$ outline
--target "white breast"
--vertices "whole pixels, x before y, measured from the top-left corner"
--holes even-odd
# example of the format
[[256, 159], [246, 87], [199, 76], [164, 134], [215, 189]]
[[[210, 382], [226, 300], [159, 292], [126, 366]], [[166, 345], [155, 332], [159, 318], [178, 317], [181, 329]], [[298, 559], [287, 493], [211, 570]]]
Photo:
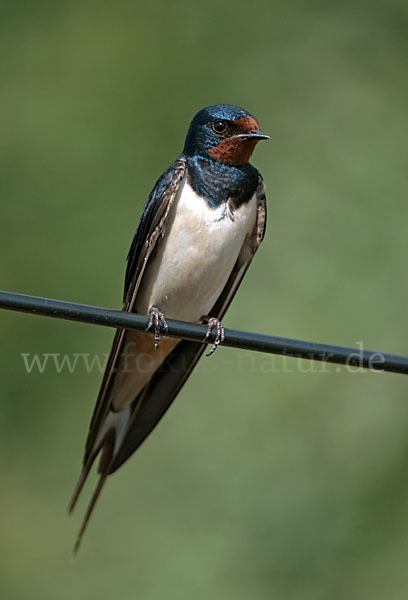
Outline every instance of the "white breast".
[[166, 224], [163, 238], [159, 239], [157, 250], [147, 265], [135, 305], [135, 311], [145, 315], [152, 306], [157, 306], [166, 317], [189, 321], [197, 321], [209, 312], [222, 291], [234, 266], [246, 236], [252, 232], [256, 217], [256, 195], [247, 203], [236, 209], [231, 213], [226, 204], [213, 210], [183, 179]]

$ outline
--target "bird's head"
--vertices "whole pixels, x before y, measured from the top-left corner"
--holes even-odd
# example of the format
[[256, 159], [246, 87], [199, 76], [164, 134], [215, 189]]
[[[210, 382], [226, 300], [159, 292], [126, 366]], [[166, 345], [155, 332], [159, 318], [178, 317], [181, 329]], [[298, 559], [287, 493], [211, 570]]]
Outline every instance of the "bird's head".
[[260, 131], [258, 122], [252, 115], [242, 108], [227, 104], [214, 104], [199, 111], [192, 120], [185, 141], [184, 154], [191, 156], [197, 154], [210, 157], [228, 164], [236, 165], [247, 164], [258, 141], [270, 138]]

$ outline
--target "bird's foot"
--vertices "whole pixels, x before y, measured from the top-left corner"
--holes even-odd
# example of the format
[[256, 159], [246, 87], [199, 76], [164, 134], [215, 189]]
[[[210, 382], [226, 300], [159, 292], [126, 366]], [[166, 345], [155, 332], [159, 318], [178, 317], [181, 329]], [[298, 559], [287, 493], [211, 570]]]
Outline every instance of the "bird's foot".
[[202, 316], [201, 320], [208, 325], [207, 332], [205, 338], [206, 341], [212, 332], [212, 329], [215, 329], [216, 335], [213, 343], [211, 347], [210, 352], [205, 356], [211, 356], [215, 351], [220, 343], [224, 342], [225, 336], [224, 328], [222, 325], [221, 321], [216, 318], [211, 318], [206, 316]]
[[157, 307], [154, 306], [150, 308], [148, 315], [149, 319], [146, 329], [147, 332], [153, 325], [154, 331], [154, 335], [155, 341], [154, 346], [156, 350], [159, 345], [160, 335], [161, 329], [166, 334], [168, 330], [168, 326], [163, 314]]

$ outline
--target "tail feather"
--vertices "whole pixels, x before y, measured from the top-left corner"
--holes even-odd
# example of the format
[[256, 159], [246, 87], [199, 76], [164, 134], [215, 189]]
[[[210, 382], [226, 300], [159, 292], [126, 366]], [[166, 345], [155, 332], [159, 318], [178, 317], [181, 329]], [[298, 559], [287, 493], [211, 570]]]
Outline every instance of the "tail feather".
[[80, 494], [98, 453], [99, 449], [98, 451], [91, 454], [90, 455], [87, 461], [83, 466], [79, 479], [76, 485], [68, 506], [67, 512], [70, 516], [74, 509]]
[[78, 550], [83, 536], [96, 503], [108, 476], [121, 466], [145, 439], [164, 414], [188, 377], [205, 348], [204, 344], [182, 341], [164, 361], [163, 366], [140, 392], [130, 405], [118, 412], [109, 411], [94, 438], [93, 444], [86, 456], [83, 469], [69, 507], [70, 512], [72, 511], [95, 459], [102, 449], [102, 453], [98, 470], [100, 478], [89, 504], [74, 547], [74, 555]]
[[75, 555], [79, 549], [80, 543], [94, 508], [107, 477], [112, 471], [112, 465], [115, 459], [117, 451], [123, 439], [130, 414], [130, 407], [128, 407], [117, 413], [109, 412], [101, 428], [95, 443], [84, 464], [78, 481], [68, 507], [68, 514], [72, 513], [95, 460], [100, 453], [101, 453], [98, 471], [100, 478], [90, 501], [77, 538], [73, 551]]
[[83, 469], [72, 499], [69, 508], [69, 514], [73, 509], [94, 461], [99, 452], [102, 452], [98, 469], [98, 473], [100, 473], [100, 478], [89, 503], [83, 520], [73, 549], [73, 555], [77, 553], [83, 536], [94, 508], [99, 497], [107, 477], [111, 471], [111, 464], [114, 460], [115, 438], [115, 432], [109, 429], [102, 443], [91, 455], [87, 463]]
[[99, 497], [109, 472], [105, 471], [100, 477], [99, 481], [90, 501], [79, 531], [77, 537], [73, 550], [74, 555], [78, 552], [83, 535], [85, 532], [90, 518], [96, 503]]

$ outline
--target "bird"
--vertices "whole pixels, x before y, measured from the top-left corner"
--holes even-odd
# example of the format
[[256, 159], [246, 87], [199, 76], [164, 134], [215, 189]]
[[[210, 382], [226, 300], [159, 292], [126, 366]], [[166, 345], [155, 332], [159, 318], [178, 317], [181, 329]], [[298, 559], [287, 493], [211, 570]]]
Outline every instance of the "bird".
[[201, 109], [191, 121], [182, 153], [158, 179], [145, 205], [127, 257], [123, 310], [148, 315], [147, 331], [117, 329], [89, 427], [80, 476], [67, 510], [71, 514], [96, 457], [100, 455], [98, 470], [100, 476], [84, 517], [74, 548], [76, 554], [98, 498], [108, 476], [117, 470], [135, 451], [158, 423], [186, 381], [207, 346], [206, 339], [201, 343], [166, 336], [167, 328], [166, 318], [207, 324], [207, 338], [213, 330], [215, 334], [210, 354], [225, 340], [224, 328], [221, 321], [243, 278], [255, 253], [264, 237], [266, 221], [266, 197], [262, 175], [248, 162], [257, 143], [271, 138], [262, 132], [256, 117], [242, 108], [228, 104], [214, 104]]

